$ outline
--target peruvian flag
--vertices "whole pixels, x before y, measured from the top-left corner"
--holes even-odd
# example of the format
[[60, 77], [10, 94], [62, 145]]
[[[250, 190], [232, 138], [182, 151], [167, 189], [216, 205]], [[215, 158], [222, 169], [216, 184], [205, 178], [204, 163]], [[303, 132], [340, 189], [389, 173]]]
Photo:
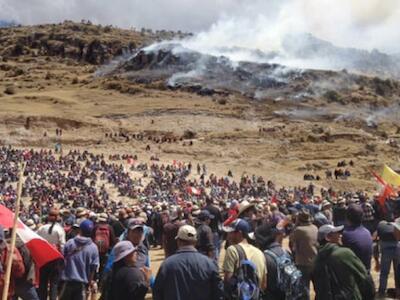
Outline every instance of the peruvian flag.
[[188, 187], [187, 190], [190, 194], [195, 195], [199, 195], [201, 194], [201, 190], [194, 187]]
[[[18, 219], [17, 228], [17, 234], [22, 241], [29, 250], [34, 261], [37, 267], [40, 268], [44, 265], [48, 263], [57, 259], [63, 259], [62, 255], [57, 249], [36, 233], [19, 220]], [[5, 228], [11, 228], [13, 224], [14, 213], [3, 205], [0, 205], [0, 224]]]

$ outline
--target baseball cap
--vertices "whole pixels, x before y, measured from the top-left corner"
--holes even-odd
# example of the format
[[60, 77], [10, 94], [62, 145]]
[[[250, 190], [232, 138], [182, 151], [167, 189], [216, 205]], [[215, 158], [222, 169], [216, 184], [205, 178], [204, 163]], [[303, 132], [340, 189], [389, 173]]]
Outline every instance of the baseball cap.
[[128, 255], [134, 252], [136, 249], [130, 241], [120, 241], [115, 245], [114, 250], [115, 257], [114, 262], [117, 262], [121, 260], [127, 256]]
[[224, 231], [229, 233], [230, 232], [239, 231], [245, 234], [249, 234], [251, 232], [251, 228], [248, 222], [242, 219], [238, 218], [229, 225], [227, 226], [223, 226], [223, 229]]
[[94, 228], [94, 224], [91, 220], [85, 219], [87, 220], [82, 221], [79, 226], [80, 229], [84, 235], [90, 235], [92, 232]]
[[196, 229], [192, 226], [188, 225], [184, 225], [179, 228], [178, 233], [175, 239], [178, 239], [188, 241], [197, 241], [197, 234]]
[[318, 240], [321, 241], [325, 240], [328, 234], [337, 232], [341, 232], [343, 230], [344, 226], [338, 226], [336, 227], [332, 225], [328, 224], [321, 226], [318, 230]]
[[202, 220], [213, 219], [214, 219], [214, 215], [213, 215], [207, 210], [202, 210], [198, 216], [198, 219]]

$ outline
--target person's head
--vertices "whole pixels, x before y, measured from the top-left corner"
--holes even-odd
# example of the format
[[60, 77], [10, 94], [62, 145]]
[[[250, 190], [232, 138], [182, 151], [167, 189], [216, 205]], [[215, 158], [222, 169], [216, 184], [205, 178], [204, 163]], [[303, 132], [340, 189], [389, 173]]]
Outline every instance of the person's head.
[[123, 262], [125, 265], [132, 266], [134, 265], [137, 259], [137, 254], [136, 249], [132, 244], [130, 241], [120, 241], [115, 245], [114, 250], [115, 260], [114, 258], [114, 263], [119, 263]]
[[108, 221], [108, 217], [107, 213], [100, 213], [98, 216], [97, 221], [100, 223], [107, 223]]
[[59, 210], [56, 208], [51, 208], [48, 215], [48, 222], [53, 223], [53, 222], [57, 222], [59, 215]]
[[363, 210], [361, 206], [357, 204], [351, 204], [347, 209], [346, 216], [347, 222], [348, 222], [350, 226], [360, 226], [362, 222], [363, 216]]
[[297, 224], [300, 225], [307, 225], [311, 224], [311, 215], [309, 211], [305, 209], [301, 209], [298, 214], [297, 217]]
[[248, 240], [249, 238], [249, 234], [251, 230], [251, 228], [248, 222], [244, 220], [239, 218], [240, 219], [237, 219], [227, 226], [224, 226], [223, 229], [227, 234], [227, 239], [233, 244], [237, 244], [241, 242], [245, 239]]
[[179, 228], [176, 238], [175, 238], [177, 242], [178, 248], [180, 248], [184, 246], [195, 246], [197, 242], [197, 234], [196, 229], [192, 226], [188, 225], [184, 225]]
[[129, 220], [128, 225], [128, 231], [127, 238], [132, 244], [136, 246], [143, 242], [144, 236], [144, 227], [143, 223], [141, 219], [134, 218]]
[[278, 236], [278, 230], [274, 227], [268, 224], [263, 224], [265, 225], [258, 226], [253, 234], [248, 235], [254, 240], [255, 240], [257, 245], [263, 250], [267, 249], [270, 245], [276, 241]]
[[79, 226], [80, 231], [80, 235], [86, 237], [91, 237], [94, 228], [94, 224], [91, 220], [85, 219], [87, 220], [82, 221]]
[[344, 226], [338, 226], [336, 227], [332, 225], [328, 224], [321, 226], [318, 230], [318, 240], [321, 245], [323, 245], [327, 243], [331, 243], [339, 245], [341, 244], [341, 237]]
[[238, 217], [243, 218], [252, 219], [256, 211], [254, 203], [249, 203], [249, 202], [245, 200], [246, 201], [241, 202], [239, 208]]
[[203, 212], [202, 210], [198, 216], [199, 221], [206, 224], [209, 224], [212, 219], [214, 219], [214, 215], [213, 215], [207, 210], [203, 210]]
[[120, 209], [118, 213], [118, 219], [121, 221], [123, 221], [127, 219], [128, 218], [128, 214], [125, 209]]

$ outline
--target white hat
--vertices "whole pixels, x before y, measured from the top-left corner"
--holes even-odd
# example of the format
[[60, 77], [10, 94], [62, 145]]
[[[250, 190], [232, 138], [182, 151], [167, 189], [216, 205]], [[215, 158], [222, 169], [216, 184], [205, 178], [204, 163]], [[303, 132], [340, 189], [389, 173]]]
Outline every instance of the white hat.
[[98, 215], [98, 222], [106, 222], [108, 221], [108, 217], [107, 213], [102, 213]]
[[196, 229], [192, 226], [188, 225], [184, 225], [179, 228], [178, 233], [175, 239], [178, 239], [188, 241], [197, 241], [197, 234]]
[[120, 241], [122, 242], [118, 242], [114, 248], [114, 252], [115, 256], [114, 262], [117, 262], [121, 260], [127, 256], [135, 251], [136, 249], [130, 241]]

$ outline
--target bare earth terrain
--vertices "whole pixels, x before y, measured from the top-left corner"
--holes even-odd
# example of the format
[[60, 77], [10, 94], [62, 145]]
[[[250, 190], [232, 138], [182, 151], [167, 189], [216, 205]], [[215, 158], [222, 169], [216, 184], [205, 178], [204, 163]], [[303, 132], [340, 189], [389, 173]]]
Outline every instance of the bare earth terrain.
[[[167, 57], [170, 64], [175, 64], [181, 58], [170, 57], [168, 53], [158, 53], [151, 57], [144, 55], [135, 57], [126, 66], [112, 60], [123, 55], [129, 58], [140, 47], [156, 41], [184, 37], [180, 34], [169, 32], [140, 32], [78, 23], [67, 22], [60, 24], [0, 29], [0, 144], [21, 147], [53, 147], [60, 142], [64, 149], [79, 148], [97, 152], [138, 154], [140, 160], [148, 161], [151, 156], [157, 156], [163, 163], [174, 160], [206, 163], [210, 172], [225, 176], [230, 169], [236, 179], [244, 173], [261, 175], [281, 186], [305, 185], [303, 174], [320, 175], [322, 179], [314, 183], [318, 186], [343, 190], [376, 189], [369, 172], [369, 168], [379, 168], [384, 162], [396, 169], [400, 166], [399, 155], [400, 129], [399, 107], [400, 85], [396, 80], [350, 75], [346, 71], [336, 72], [310, 71], [301, 74], [284, 85], [275, 85], [260, 96], [250, 87], [244, 93], [237, 87], [230, 88], [222, 85], [210, 87], [207, 78], [198, 78], [198, 83], [207, 89], [187, 85], [170, 87], [166, 83], [168, 78], [154, 74], [154, 70], [159, 70], [161, 58]], [[355, 166], [350, 169], [352, 176], [347, 180], [325, 180], [325, 170], [334, 170], [340, 160], [354, 160]], [[151, 251], [154, 275], [163, 259], [162, 251]], [[56, 137], [55, 128], [63, 129], [63, 137]], [[342, 82], [350, 83], [342, 88]]]

